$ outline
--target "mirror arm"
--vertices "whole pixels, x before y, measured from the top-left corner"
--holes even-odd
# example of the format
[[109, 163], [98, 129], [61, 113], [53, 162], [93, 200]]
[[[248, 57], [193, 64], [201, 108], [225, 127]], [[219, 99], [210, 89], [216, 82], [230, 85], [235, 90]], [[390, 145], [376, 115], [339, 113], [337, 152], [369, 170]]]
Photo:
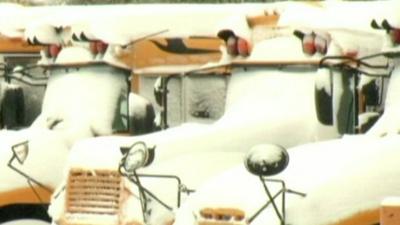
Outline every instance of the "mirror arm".
[[13, 163], [17, 157], [16, 156], [16, 155], [13, 151], [13, 155], [10, 159], [7, 165], [8, 167], [20, 175], [27, 179], [28, 185], [31, 181], [32, 182], [50, 193], [52, 193], [52, 190], [47, 187], [43, 184], [30, 176], [24, 172], [14, 166]]
[[[286, 208], [285, 204], [286, 200], [286, 193], [293, 194], [303, 197], [306, 197], [306, 194], [301, 192], [296, 191], [289, 189], [286, 188], [286, 184], [283, 180], [275, 179], [267, 179], [263, 176], [259, 176], [259, 178], [261, 182], [268, 197], [268, 201], [247, 220], [248, 224], [250, 224], [253, 220], [259, 216], [262, 211], [264, 211], [271, 203], [273, 206], [274, 210], [282, 224], [285, 224]], [[278, 191], [273, 195], [272, 195], [267, 187], [267, 182], [271, 182], [280, 183], [282, 188]], [[280, 197], [282, 197], [281, 208], [282, 212], [280, 213], [278, 208], [275, 202], [275, 200], [279, 195], [283, 195]]]
[[[130, 181], [136, 185], [146, 194], [147, 194], [159, 203], [169, 210], [171, 210], [172, 212], [173, 208], [172, 207], [168, 205], [158, 198], [150, 191], [140, 184], [141, 183], [132, 178], [132, 176], [126, 176], [129, 180]], [[139, 177], [138, 174], [137, 176]]]

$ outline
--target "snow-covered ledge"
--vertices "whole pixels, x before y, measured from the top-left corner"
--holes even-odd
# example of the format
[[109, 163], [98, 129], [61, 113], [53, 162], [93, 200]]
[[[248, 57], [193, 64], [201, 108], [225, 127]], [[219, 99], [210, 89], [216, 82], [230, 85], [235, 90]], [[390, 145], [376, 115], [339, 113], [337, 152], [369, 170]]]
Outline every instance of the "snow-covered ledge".
[[380, 224], [383, 225], [395, 225], [400, 224], [400, 196], [395, 196], [397, 197], [388, 197], [383, 200], [381, 204], [380, 217]]

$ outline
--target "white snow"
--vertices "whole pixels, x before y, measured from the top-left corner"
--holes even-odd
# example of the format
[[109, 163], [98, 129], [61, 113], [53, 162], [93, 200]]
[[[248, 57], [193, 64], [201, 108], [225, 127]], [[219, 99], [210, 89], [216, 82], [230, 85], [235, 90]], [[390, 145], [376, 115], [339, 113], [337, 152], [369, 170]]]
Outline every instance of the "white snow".
[[384, 206], [390, 206], [388, 207], [392, 206], [399, 207], [400, 205], [400, 197], [398, 196], [389, 196], [391, 197], [387, 197], [382, 201], [381, 205]]
[[[225, 113], [221, 119], [212, 125], [201, 125], [189, 124], [148, 135], [130, 138], [118, 138], [122, 145], [137, 140], [143, 140], [153, 145], [157, 145], [157, 161], [176, 156], [183, 152], [218, 151], [232, 152], [233, 151], [244, 152], [254, 145], [270, 141], [285, 146], [290, 146], [318, 139], [318, 124], [313, 107], [314, 103], [313, 91], [315, 71], [305, 72], [296, 72], [292, 73], [284, 71], [253, 69], [247, 72], [235, 72], [232, 76], [228, 86]], [[95, 143], [100, 142], [101, 138], [93, 141], [94, 149], [102, 146]], [[89, 147], [80, 148], [79, 152], [91, 151]], [[278, 40], [270, 43], [277, 46]], [[283, 38], [281, 43], [285, 44], [287, 39]], [[291, 129], [292, 125], [300, 129]], [[292, 139], [284, 138], [291, 135]], [[269, 48], [269, 55], [273, 48]], [[295, 107], [297, 112], [292, 112]], [[251, 86], [251, 90], [246, 89]]]
[[[306, 198], [288, 194], [287, 223], [294, 224], [308, 225], [313, 224], [317, 225], [330, 224], [364, 210], [372, 210], [378, 208], [381, 200], [388, 195], [399, 195], [398, 184], [396, 177], [399, 171], [395, 160], [398, 156], [397, 146], [400, 144], [397, 135], [390, 138], [381, 138], [361, 135], [352, 137], [345, 137], [340, 140], [310, 144], [289, 149], [290, 161], [288, 169], [274, 178], [281, 178], [286, 181], [287, 187], [293, 190], [308, 193]], [[193, 214], [197, 215], [201, 208], [209, 207], [213, 208], [224, 207], [244, 209], [249, 217], [259, 209], [267, 198], [258, 180], [245, 170], [242, 165], [209, 181], [194, 194], [177, 213], [176, 225], [185, 224], [196, 224]], [[393, 79], [388, 91], [387, 106], [392, 104], [386, 117], [391, 117], [398, 114], [396, 107], [398, 98], [395, 90], [397, 77]], [[278, 220], [273, 211], [269, 209], [262, 213], [252, 224], [279, 224]], [[382, 124], [376, 125], [378, 131], [398, 127], [392, 118], [380, 119]], [[341, 80], [335, 79], [337, 84], [334, 93], [341, 93]], [[338, 54], [343, 50], [337, 47], [330, 49], [330, 53]], [[329, 89], [328, 82], [321, 81], [318, 87]], [[334, 104], [338, 105], [340, 99], [336, 99]], [[372, 49], [377, 50], [379, 44]], [[367, 190], [365, 187], [374, 187]], [[273, 184], [273, 190], [277, 190]]]
[[[24, 141], [29, 140], [29, 151], [28, 156], [23, 165], [19, 165], [16, 160], [13, 164], [15, 166], [47, 186], [54, 189], [58, 184], [62, 177], [62, 172], [61, 174], [65, 159], [68, 154], [68, 147], [63, 139], [63, 134], [57, 131], [52, 131], [41, 128], [30, 128], [25, 130], [15, 131], [0, 131], [0, 143], [1, 149], [0, 153], [1, 157], [5, 161], [0, 166], [1, 177], [8, 182], [1, 182], [0, 187], [0, 191], [7, 191], [27, 186], [26, 179], [14, 171], [7, 167], [7, 161], [11, 158], [12, 154], [11, 146], [17, 143]], [[44, 159], [46, 159], [46, 163], [42, 163]], [[48, 174], [45, 176], [42, 174]]]
[[[381, 202], [386, 196], [399, 195], [400, 193], [396, 187], [398, 184], [395, 178], [399, 172], [397, 160], [398, 154], [397, 147], [399, 144], [397, 136], [396, 138], [376, 140], [372, 142], [362, 143], [360, 147], [362, 156], [353, 157], [346, 153], [346, 157], [354, 158], [352, 164], [337, 170], [337, 176], [318, 186], [310, 191], [305, 199], [295, 206], [288, 209], [288, 222], [299, 224], [326, 224], [335, 222], [364, 210], [374, 210], [379, 208]], [[326, 198], [327, 194], [335, 196], [327, 201]], [[331, 159], [338, 164], [340, 159]], [[346, 150], [352, 151], [350, 148]], [[319, 207], [315, 207], [318, 203]], [[369, 143], [370, 146], [365, 145]], [[372, 187], [366, 189], [365, 187]]]
[[[340, 27], [355, 28], [363, 30], [371, 30], [370, 23], [371, 19], [381, 18], [387, 15], [387, 11], [395, 5], [397, 4], [396, 1], [378, 1], [380, 2], [372, 1], [368, 1], [360, 3], [358, 2], [324, 2], [305, 4], [294, 2], [288, 3], [280, 9], [281, 16], [278, 24], [281, 26], [304, 27], [319, 28], [335, 28]], [[356, 18], [354, 12], [358, 12]], [[337, 16], [339, 12], [341, 16]]]
[[315, 87], [319, 90], [323, 89], [327, 93], [330, 95], [332, 94], [332, 80], [331, 73], [329, 69], [319, 69], [317, 74], [316, 81], [315, 80], [316, 85]]
[[139, 95], [133, 93], [129, 93], [129, 113], [132, 117], [139, 118], [145, 118], [146, 114], [146, 104], [147, 106], [150, 102], [145, 98]]
[[[313, 62], [318, 61], [321, 57], [321, 55], [317, 55], [311, 56], [305, 55], [302, 50], [301, 41], [295, 37], [292, 33], [288, 33], [283, 35], [256, 43], [253, 48], [251, 55], [249, 56], [247, 60], [250, 61], [254, 60], [265, 61], [279, 62], [286, 61], [308, 61]], [[276, 46], [280, 46], [279, 50]]]
[[[292, 194], [287, 194], [287, 222], [294, 225], [301, 224], [330, 224], [362, 210], [377, 209], [384, 197], [399, 194], [397, 175], [399, 171], [396, 161], [399, 153], [396, 149], [399, 143], [398, 137], [386, 138], [367, 138], [363, 136], [356, 136], [337, 140], [305, 145], [289, 149], [290, 163], [286, 170], [279, 175], [271, 178], [284, 180], [288, 189], [306, 193], [307, 197], [303, 198]], [[248, 218], [268, 200], [259, 180], [248, 172], [241, 165], [210, 180], [186, 201], [183, 207], [177, 211], [176, 224], [194, 224], [193, 213], [197, 213], [202, 208], [209, 207], [213, 208], [224, 207], [237, 208], [245, 211]], [[259, 216], [252, 224], [279, 224], [271, 206]], [[277, 189], [277, 185], [268, 183], [274, 194]]]
[[[129, 146], [136, 141], [145, 141], [149, 146], [156, 145], [156, 155], [154, 163], [142, 172], [179, 175], [185, 184], [190, 188], [195, 188], [216, 172], [225, 170], [241, 161], [245, 152], [255, 145], [269, 142], [278, 144], [288, 147], [319, 139], [319, 125], [314, 112], [314, 81], [316, 69], [293, 71], [284, 69], [280, 71], [273, 69], [251, 69], [247, 71], [235, 71], [229, 81], [226, 100], [225, 113], [220, 120], [210, 125], [192, 124], [188, 123], [159, 132], [143, 136], [129, 137], [101, 137], [84, 140], [74, 145], [67, 163], [67, 168], [104, 169], [117, 169], [121, 154], [119, 150], [120, 146]], [[277, 51], [281, 51], [281, 46], [287, 46], [287, 43], [295, 43], [295, 38], [281, 37], [260, 45], [269, 51], [260, 51], [259, 59]], [[161, 188], [157, 181], [148, 182], [148, 187], [153, 188], [160, 196], [171, 200], [171, 191]], [[337, 136], [330, 134], [324, 138], [331, 138]], [[63, 200], [58, 198], [56, 202]]]
[[[71, 167], [116, 169], [121, 156], [118, 147], [129, 145], [138, 140], [143, 140], [152, 145], [157, 145], [155, 164], [142, 171], [153, 172], [179, 173], [190, 186], [196, 187], [213, 173], [223, 170], [239, 162], [246, 151], [255, 145], [268, 142], [280, 144], [286, 147], [317, 140], [324, 136], [331, 138], [337, 136], [321, 132], [314, 110], [314, 82], [316, 70], [294, 72], [274, 69], [250, 69], [246, 72], [235, 70], [229, 82], [224, 116], [212, 125], [187, 124], [161, 132], [137, 137], [108, 137], [89, 139], [75, 145], [70, 155], [67, 168]], [[369, 179], [378, 180], [384, 161], [394, 165], [398, 154], [393, 147], [398, 141], [390, 139], [367, 139], [361, 136], [292, 149], [295, 161], [282, 176], [288, 179], [288, 187], [312, 193], [299, 204], [304, 207], [296, 207], [295, 198], [289, 207], [288, 219], [300, 224], [323, 223], [322, 219], [330, 220], [367, 207], [374, 207], [384, 193], [399, 194], [390, 184], [381, 189], [377, 188], [365, 193], [354, 189], [357, 194], [349, 197], [344, 184], [359, 177], [367, 178], [359, 180], [361, 186], [369, 185]], [[107, 135], [112, 133], [111, 126], [116, 107], [118, 97], [124, 90], [126, 80], [121, 76], [110, 75], [116, 71], [97, 68], [64, 69], [60, 68], [51, 77], [43, 106], [43, 112], [33, 126], [42, 128], [54, 125], [53, 131], [46, 130], [40, 139], [31, 139], [40, 143], [34, 149], [68, 149], [76, 140], [95, 135]], [[168, 6], [162, 5], [151, 5], [100, 7], [91, 8], [93, 17], [83, 19], [77, 23], [76, 32], [85, 31], [91, 36], [116, 44], [125, 44], [156, 32], [167, 30], [162, 36], [185, 36], [193, 34], [215, 35], [217, 30], [232, 27], [229, 23], [239, 20], [234, 27], [236, 33], [247, 38], [251, 35], [243, 19], [252, 10], [260, 11], [267, 4], [209, 5], [192, 5]], [[359, 10], [360, 4], [346, 4], [352, 7], [338, 8], [332, 3], [332, 9], [310, 7], [305, 4], [294, 4], [282, 10], [281, 26], [292, 26], [298, 24], [302, 26], [335, 27], [345, 24], [349, 27], [369, 26], [368, 20], [375, 15], [379, 17], [382, 10], [388, 4], [366, 3], [365, 10], [375, 9], [372, 14], [361, 14], [354, 20], [344, 16], [334, 22], [329, 19], [323, 20], [317, 18], [337, 18], [337, 11], [347, 15], [354, 15], [354, 11]], [[241, 168], [233, 174], [244, 179], [236, 179], [229, 193], [219, 182], [217, 187], [209, 184], [216, 192], [200, 191], [197, 197], [204, 193], [204, 198], [193, 197], [194, 207], [177, 219], [177, 224], [191, 225], [191, 217], [198, 207], [214, 203], [219, 205], [243, 207], [247, 212], [253, 212], [266, 199], [258, 198], [259, 194], [263, 194], [256, 178], [251, 176]], [[41, 14], [47, 14], [45, 20], [55, 16], [51, 26], [72, 24], [78, 20], [74, 18], [61, 19], [71, 10], [89, 13], [81, 7], [28, 9], [16, 7], [7, 14], [0, 16], [0, 32], [12, 36], [21, 35], [21, 30], [32, 25], [29, 21]], [[300, 42], [294, 37], [285, 36], [256, 44], [250, 60], [319, 60], [320, 55], [309, 57], [302, 54]], [[341, 54], [346, 52], [365, 50], [366, 54], [381, 48], [381, 36], [369, 35], [362, 41], [348, 41], [353, 37], [331, 31], [332, 43], [328, 54]], [[312, 207], [328, 194], [339, 190], [338, 199], [350, 203], [329, 214], [320, 214]], [[75, 48], [67, 48], [59, 55], [58, 63], [71, 63], [93, 60], [90, 52]], [[399, 112], [391, 101], [398, 98], [396, 94], [389, 92], [387, 103], [391, 107], [381, 126], [383, 130], [391, 130], [389, 122]], [[112, 56], [119, 49], [111, 44], [103, 61], [119, 65]], [[41, 33], [53, 43], [50, 26], [45, 25], [43, 29], [34, 28], [35, 32]], [[397, 181], [393, 175], [398, 171], [389, 166], [382, 172], [387, 172], [388, 180]], [[370, 201], [352, 208], [352, 200], [366, 199]], [[349, 167], [358, 161], [367, 163], [350, 171]], [[45, 146], [43, 137], [53, 137], [54, 143]], [[24, 14], [22, 18], [9, 24], [10, 18]], [[328, 212], [332, 205], [328, 203], [320, 208]], [[257, 200], [249, 202], [249, 193], [255, 195]], [[341, 85], [336, 85], [335, 93], [341, 93]], [[269, 218], [254, 221], [264, 224]], [[321, 87], [327, 89], [327, 82], [321, 82]], [[342, 80], [336, 77], [333, 82], [340, 84]], [[159, 189], [162, 196], [168, 196], [167, 192]], [[13, 139], [8, 134], [3, 137], [9, 141]], [[363, 174], [368, 169], [376, 169], [370, 173]], [[244, 187], [249, 188], [249, 192], [243, 193]], [[228, 23], [218, 27], [217, 22]], [[5, 158], [11, 153], [4, 150]], [[393, 80], [390, 89], [397, 84]], [[23, 132], [16, 134], [25, 137]], [[336, 106], [339, 98], [335, 98]], [[346, 172], [348, 176], [340, 176]], [[375, 160], [380, 160], [375, 166]], [[268, 211], [263, 216], [269, 216]]]
[[[22, 6], [15, 4], [5, 3], [1, 3], [0, 6], [0, 34], [12, 37], [19, 37], [23, 35], [23, 31], [20, 30], [24, 28], [24, 26], [26, 21], [25, 20], [24, 11]], [[9, 18], [19, 18], [18, 20], [14, 19], [12, 20]]]
[[28, 219], [24, 219], [20, 220], [14, 221], [3, 223], [3, 225], [48, 225], [48, 223], [40, 220]]
[[268, 164], [270, 164], [281, 161], [283, 156], [282, 154], [282, 150], [278, 147], [276, 145], [266, 144], [262, 144], [252, 147], [248, 153], [245, 158], [252, 162], [257, 162], [261, 163], [261, 161], [263, 161]]
[[378, 116], [379, 116], [379, 113], [375, 112], [364, 112], [366, 113], [359, 114], [358, 118], [359, 120], [359, 126], [360, 126], [367, 123], [369, 120]]
[[25, 39], [29, 39], [32, 40], [35, 38], [39, 41], [44, 44], [59, 44], [63, 43], [63, 41], [60, 36], [56, 33], [56, 31], [53, 26], [49, 25], [50, 24], [36, 23], [38, 24], [33, 24], [33, 25], [26, 28], [24, 33]]
[[[44, 99], [42, 113], [32, 126], [41, 126], [50, 120], [58, 120], [61, 122], [53, 129], [61, 129], [70, 132], [71, 137], [79, 137], [80, 136], [89, 137], [95, 135], [104, 135], [112, 133], [112, 123], [117, 109], [117, 105], [119, 98], [122, 93], [126, 93], [126, 78], [121, 70], [117, 70], [104, 65], [103, 66], [75, 68], [66, 70], [61, 68], [54, 71], [48, 82], [49, 84]], [[70, 144], [74, 143], [72, 138]]]
[[[215, 36], [220, 29], [232, 28], [231, 24], [234, 20], [239, 22], [244, 26], [236, 32], [242, 36], [248, 36], [248, 27], [246, 23], [246, 15], [260, 14], [266, 6], [271, 4], [229, 4], [217, 5], [203, 4], [199, 5], [193, 4], [136, 4], [120, 6], [119, 5], [109, 6], [93, 6], [89, 7], [79, 6], [70, 6], [24, 7], [16, 5], [2, 4], [0, 11], [7, 12], [1, 15], [2, 21], [10, 21], [10, 18], [20, 17], [18, 20], [0, 23], [2, 33], [22, 37], [23, 33], [17, 31], [23, 28], [34, 27], [35, 20], [47, 25], [58, 27], [70, 27], [72, 32], [80, 35], [82, 31], [89, 37], [103, 40], [109, 43], [124, 45], [141, 38], [161, 32], [163, 36], [181, 37], [184, 36], [196, 35]], [[239, 25], [235, 24], [233, 28], [237, 29]], [[187, 18], [177, 20], [176, 17], [181, 18]], [[207, 16], [204, 16], [204, 12], [207, 12]], [[148, 14], [151, 10], [152, 14]]]
[[[120, 96], [127, 91], [125, 71], [114, 69], [107, 66], [97, 66], [96, 68], [90, 67], [61, 69], [53, 69], [48, 84], [42, 107], [42, 112], [30, 128], [18, 131], [0, 131], [1, 158], [7, 161], [12, 155], [11, 146], [22, 141], [29, 140], [29, 153], [26, 162], [19, 168], [53, 189], [61, 181], [63, 168], [70, 148], [75, 141], [96, 135], [108, 135], [112, 133], [112, 125]], [[0, 190], [5, 191], [27, 186], [25, 178], [8, 168], [5, 162], [0, 167], [1, 178], [8, 181], [0, 183]], [[43, 163], [44, 158], [48, 161]]]
[[[194, 35], [192, 34], [215, 36], [219, 30], [229, 26], [220, 25], [221, 21], [230, 20], [232, 15], [243, 15], [255, 11], [259, 12], [261, 7], [262, 8], [269, 4], [235, 4], [213, 5], [204, 4], [198, 5], [194, 4], [164, 5], [166, 4], [148, 5], [144, 4], [135, 6], [131, 14], [120, 13], [111, 19], [107, 18], [103, 18], [92, 24], [91, 30], [95, 36], [110, 43], [121, 44], [123, 45], [149, 35], [164, 31], [162, 34], [163, 37], [167, 36], [180, 37]], [[150, 10], [152, 13], [152, 19], [148, 19]], [[129, 23], [122, 23], [119, 21], [129, 21]], [[203, 16], [205, 11], [207, 11], [207, 16]], [[176, 18], [187, 18], [177, 20]], [[162, 23], [157, 22], [162, 20]]]
[[63, 64], [82, 64], [92, 62], [94, 57], [91, 52], [87, 49], [80, 47], [69, 47], [61, 50], [61, 51], [57, 57], [55, 63], [62, 65]]

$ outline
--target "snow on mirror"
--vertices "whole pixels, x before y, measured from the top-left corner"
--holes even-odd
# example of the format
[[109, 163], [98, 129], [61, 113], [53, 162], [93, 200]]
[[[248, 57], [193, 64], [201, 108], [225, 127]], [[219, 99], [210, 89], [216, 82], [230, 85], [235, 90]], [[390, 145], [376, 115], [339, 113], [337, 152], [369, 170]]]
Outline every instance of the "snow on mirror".
[[123, 148], [122, 146], [121, 151], [123, 155], [124, 155], [120, 163], [120, 169], [124, 168], [123, 169], [126, 173], [131, 174], [135, 173], [136, 170], [142, 167], [144, 167], [150, 165], [154, 159], [154, 148], [148, 148], [146, 144], [144, 142], [140, 141], [136, 142], [131, 146], [127, 148]]
[[251, 173], [258, 176], [269, 176], [277, 174], [283, 171], [287, 167], [289, 160], [289, 156], [286, 150], [282, 147], [277, 145], [271, 144], [263, 144], [261, 145], [257, 145], [252, 148], [248, 153], [245, 158], [244, 163], [247, 170]]
[[20, 164], [23, 164], [25, 161], [28, 155], [29, 151], [29, 143], [28, 141], [24, 141], [24, 142], [19, 143], [13, 146], [12, 145], [12, 150], [14, 155]]
[[[248, 224], [251, 224], [253, 220], [259, 216], [262, 211], [266, 209], [270, 205], [272, 205], [274, 211], [281, 224], [286, 224], [286, 193], [295, 194], [305, 198], [306, 194], [286, 188], [285, 181], [278, 179], [268, 179], [267, 176], [275, 175], [283, 171], [287, 166], [289, 162], [289, 156], [285, 148], [278, 145], [270, 144], [255, 145], [248, 153], [245, 158], [244, 163], [247, 170], [251, 173], [259, 177], [268, 198], [265, 204], [251, 216], [247, 220]], [[268, 187], [270, 183], [276, 183], [281, 185], [280, 189], [276, 193], [272, 193], [270, 188]], [[281, 206], [279, 207], [276, 201], [279, 195], [281, 198]]]

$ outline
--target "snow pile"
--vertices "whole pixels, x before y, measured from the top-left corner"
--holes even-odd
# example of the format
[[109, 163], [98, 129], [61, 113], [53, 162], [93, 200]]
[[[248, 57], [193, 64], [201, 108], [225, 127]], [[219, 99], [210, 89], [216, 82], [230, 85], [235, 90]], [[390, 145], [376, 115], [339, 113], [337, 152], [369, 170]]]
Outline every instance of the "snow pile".
[[[112, 151], [119, 152], [119, 146], [129, 146], [136, 141], [144, 141], [149, 145], [157, 145], [154, 165], [181, 155], [194, 155], [202, 153], [209, 154], [213, 152], [230, 153], [238, 153], [242, 154], [255, 145], [269, 142], [279, 144], [286, 147], [292, 146], [302, 143], [317, 140], [320, 134], [314, 108], [314, 86], [315, 70], [305, 71], [301, 70], [292, 72], [284, 70], [280, 71], [263, 69], [252, 69], [246, 72], [236, 71], [230, 79], [227, 94], [226, 111], [222, 118], [212, 125], [186, 124], [160, 132], [136, 137], [107, 137], [88, 140], [75, 146], [71, 154], [71, 166], [80, 166], [84, 168], [95, 167], [116, 168], [121, 154]], [[280, 47], [286, 45], [288, 38], [274, 40], [270, 45], [263, 45], [269, 49], [264, 55], [274, 54], [274, 50], [281, 51]], [[93, 151], [104, 153], [108, 157], [101, 157], [98, 162], [88, 162], [87, 157], [89, 158], [93, 155]], [[227, 160], [220, 166], [237, 164], [237, 159], [233, 160]], [[204, 172], [211, 174], [211, 169]], [[328, 134], [325, 138], [335, 136]], [[199, 161], [194, 159], [192, 163]]]
[[[22, 166], [17, 163], [17, 161], [14, 161], [13, 165], [25, 172], [35, 179], [51, 188], [55, 188], [61, 180], [62, 176], [61, 172], [68, 154], [68, 147], [64, 141], [62, 133], [40, 128], [29, 128], [18, 131], [0, 131], [0, 158], [5, 160], [5, 161], [10, 159], [12, 155], [11, 147], [15, 144], [29, 140], [29, 150], [27, 158]], [[1, 163], [0, 168], [1, 178], [8, 182], [1, 182], [0, 187], [0, 191], [5, 191], [12, 190], [17, 188], [26, 187], [26, 179], [7, 167], [7, 163]], [[46, 159], [46, 163], [42, 162]], [[43, 176], [43, 174], [47, 174], [47, 176]]]
[[[281, 15], [278, 24], [281, 26], [324, 28], [322, 29], [342, 27], [354, 28], [364, 30], [371, 30], [370, 23], [371, 19], [381, 18], [386, 15], [388, 10], [397, 2], [395, 1], [389, 1], [381, 2], [383, 1], [361, 2], [363, 3], [353, 2], [331, 1], [333, 2], [322, 2], [314, 4], [307, 4], [294, 2], [288, 3], [280, 10]], [[354, 12], [359, 12], [356, 17], [354, 17]], [[341, 16], [337, 16], [339, 12]]]
[[[139, 5], [131, 6], [131, 13], [127, 13], [127, 9], [123, 9], [117, 13], [111, 12], [112, 16], [100, 18], [96, 23], [92, 23], [91, 30], [96, 37], [110, 43], [125, 45], [138, 39], [161, 32], [163, 37], [182, 37], [189, 36], [194, 34], [198, 35], [215, 36], [220, 29], [226, 28], [230, 28], [229, 25], [224, 26], [222, 21], [228, 21], [224, 24], [228, 24], [234, 16], [245, 19], [245, 15], [256, 11], [258, 12], [268, 4], [231, 4], [215, 5], [203, 4], [199, 5], [193, 4], [154, 4], [143, 4]], [[161, 23], [154, 23], [155, 19], [157, 21], [164, 21]], [[148, 11], [152, 12], [150, 20]], [[119, 21], [129, 21], [129, 23], [122, 23]], [[203, 16], [206, 11], [208, 16]], [[246, 20], [241, 20], [241, 25]], [[175, 18], [187, 18], [184, 20]], [[245, 29], [248, 29], [246, 24]], [[136, 29], [131, 29], [133, 27]]]
[[332, 94], [332, 75], [329, 69], [319, 69], [317, 73], [316, 79], [315, 82], [315, 88], [318, 90], [323, 90], [328, 94], [331, 96]]
[[[322, 55], [315, 55], [311, 56], [304, 54], [302, 50], [301, 41], [297, 38], [291, 33], [289, 33], [284, 35], [259, 42], [254, 45], [251, 55], [246, 59], [249, 61], [255, 60], [256, 61], [270, 61], [274, 62], [291, 61], [316, 61], [320, 59]], [[276, 47], [279, 46], [280, 48]]]
[[[345, 158], [349, 157], [353, 159], [353, 163], [343, 168], [339, 168], [335, 177], [314, 188], [310, 191], [305, 199], [294, 206], [288, 208], [288, 222], [301, 225], [312, 224], [325, 224], [334, 223], [363, 211], [373, 210], [377, 210], [380, 206], [381, 201], [387, 196], [400, 195], [400, 191], [398, 189], [399, 183], [397, 178], [399, 173], [398, 162], [399, 153], [396, 147], [400, 144], [397, 136], [392, 138], [368, 141], [359, 144], [361, 151], [361, 155], [350, 156], [346, 153]], [[339, 163], [340, 158], [337, 159], [333, 158], [334, 162]], [[333, 198], [327, 198], [327, 196], [336, 196]], [[366, 190], [365, 187], [374, 187]], [[319, 168], [320, 172], [324, 171]], [[350, 148], [346, 150], [352, 151]]]
[[133, 93], [129, 93], [129, 111], [131, 116], [132, 114], [132, 117], [140, 119], [144, 119], [146, 116], [147, 111], [146, 110], [146, 106], [150, 105], [149, 104], [149, 101], [145, 98], [139, 95]]
[[398, 207], [400, 204], [400, 197], [394, 196], [390, 197], [387, 197], [383, 200], [381, 204], [383, 205], [381, 206], [394, 206]]
[[[287, 222], [294, 225], [325, 224], [331, 224], [365, 210], [375, 210], [380, 207], [380, 203], [386, 196], [399, 195], [398, 185], [400, 185], [396, 177], [400, 171], [397, 165], [397, 160], [400, 154], [396, 149], [400, 143], [398, 137], [384, 138], [368, 138], [364, 136], [355, 136], [337, 140], [305, 145], [289, 149], [290, 162], [286, 170], [280, 174], [271, 178], [285, 180], [287, 188], [308, 194], [305, 198], [292, 194], [287, 194]], [[214, 208], [223, 207], [236, 208], [245, 210], [247, 219], [251, 216], [267, 201], [267, 197], [258, 178], [245, 170], [243, 165], [217, 176], [211, 180], [188, 199], [183, 207], [177, 211], [176, 225], [185, 224], [194, 224], [195, 219], [192, 213], [197, 213], [200, 209], [208, 207]], [[252, 224], [279, 224], [278, 219], [270, 206], [260, 216], [256, 218]], [[278, 190], [276, 185], [268, 183], [270, 189], [274, 193]], [[365, 187], [374, 187], [367, 190]]]
[[109, 45], [104, 54], [104, 55], [99, 54], [99, 56], [95, 59], [97, 60], [105, 62], [116, 67], [123, 68], [127, 70], [131, 70], [130, 66], [126, 65], [125, 63], [118, 59], [119, 54], [118, 53], [121, 49], [122, 47], [118, 45], [109, 44]]
[[[331, 44], [336, 46], [339, 50], [339, 54], [347, 55], [356, 54], [356, 57], [359, 58], [380, 52], [383, 47], [386, 40], [385, 34], [381, 32], [374, 32], [371, 30], [365, 31], [346, 29], [329, 29], [328, 32], [332, 40]], [[330, 51], [328, 50], [328, 55], [335, 55]], [[378, 58], [373, 60], [376, 62]], [[328, 47], [332, 49], [332, 46]]]
[[59, 54], [56, 59], [55, 63], [60, 64], [72, 64], [76, 63], [81, 64], [88, 63], [92, 61], [93, 61], [93, 57], [92, 53], [88, 50], [84, 48], [80, 47], [67, 47], [69, 48], [64, 48]]
[[124, 72], [104, 65], [103, 66], [85, 67], [77, 69], [72, 68], [67, 71], [64, 69], [55, 69], [48, 82], [48, 87], [43, 102], [42, 113], [32, 126], [46, 127], [57, 130], [63, 130], [71, 135], [70, 144], [72, 144], [75, 137], [89, 137], [95, 135], [104, 135], [112, 133], [112, 126], [115, 115], [118, 108], [118, 102], [123, 93], [126, 93], [126, 78]]
[[[61, 68], [53, 70], [49, 80], [42, 108], [42, 112], [31, 127], [27, 129], [19, 131], [4, 131], [0, 132], [0, 140], [2, 158], [6, 160], [11, 158], [11, 146], [22, 141], [29, 140], [29, 144], [30, 152], [27, 160], [24, 164], [23, 170], [29, 170], [30, 175], [53, 188], [61, 179], [61, 172], [68, 154], [69, 149], [75, 141], [84, 138], [91, 137], [95, 135], [104, 135], [112, 133], [112, 126], [118, 107], [119, 99], [127, 92], [125, 71], [114, 69], [107, 66], [98, 66], [96, 67], [71, 68], [67, 70]], [[8, 182], [3, 182], [0, 188], [2, 190], [10, 190], [17, 187], [25, 187], [26, 181], [22, 176], [18, 176], [4, 164], [0, 169], [2, 176]], [[43, 164], [43, 156], [50, 160]], [[49, 173], [49, 167], [51, 172], [51, 176], [42, 176]], [[2, 85], [2, 91], [5, 86], [10, 87], [6, 85]]]
[[264, 163], [267, 164], [272, 164], [277, 163], [284, 159], [284, 153], [281, 148], [277, 147], [276, 145], [266, 144], [260, 144], [262, 145], [257, 145], [252, 148], [251, 149], [246, 156], [247, 159], [254, 164], [258, 164], [260, 165]]
[[[26, 12], [22, 6], [15, 4], [5, 3], [1, 3], [0, 6], [0, 34], [11, 37], [22, 37], [23, 35], [23, 29], [27, 21], [26, 15], [25, 12]], [[10, 19], [10, 18], [14, 18], [14, 19]]]
[[[117, 169], [122, 156], [119, 149], [122, 146], [130, 146], [137, 141], [143, 141], [150, 146], [156, 145], [156, 156], [152, 165], [139, 172], [178, 175], [189, 188], [195, 188], [216, 172], [225, 170], [242, 161], [245, 152], [255, 145], [269, 142], [279, 144], [287, 147], [316, 140], [319, 134], [318, 125], [314, 110], [314, 87], [315, 69], [297, 70], [251, 69], [247, 71], [235, 71], [229, 81], [226, 103], [226, 111], [220, 120], [210, 125], [193, 124], [187, 123], [180, 126], [147, 135], [132, 137], [99, 137], [78, 142], [73, 148], [69, 157], [67, 168], [100, 169]], [[294, 43], [294, 37], [290, 38], [282, 37], [272, 41], [268, 44], [262, 44], [268, 51], [261, 52], [258, 59], [278, 51], [288, 43]], [[160, 181], [148, 181], [144, 183], [160, 196], [172, 201], [171, 191], [160, 185]], [[203, 166], [207, 161], [207, 168]], [[196, 170], [196, 177], [192, 172]], [[63, 201], [57, 198], [56, 202]], [[98, 157], [100, 153], [103, 157]]]
[[38, 23], [36, 23], [27, 27], [25, 30], [24, 34], [26, 39], [34, 40], [34, 38], [40, 42], [44, 44], [59, 44], [64, 42], [56, 31], [54, 27], [48, 24]]

